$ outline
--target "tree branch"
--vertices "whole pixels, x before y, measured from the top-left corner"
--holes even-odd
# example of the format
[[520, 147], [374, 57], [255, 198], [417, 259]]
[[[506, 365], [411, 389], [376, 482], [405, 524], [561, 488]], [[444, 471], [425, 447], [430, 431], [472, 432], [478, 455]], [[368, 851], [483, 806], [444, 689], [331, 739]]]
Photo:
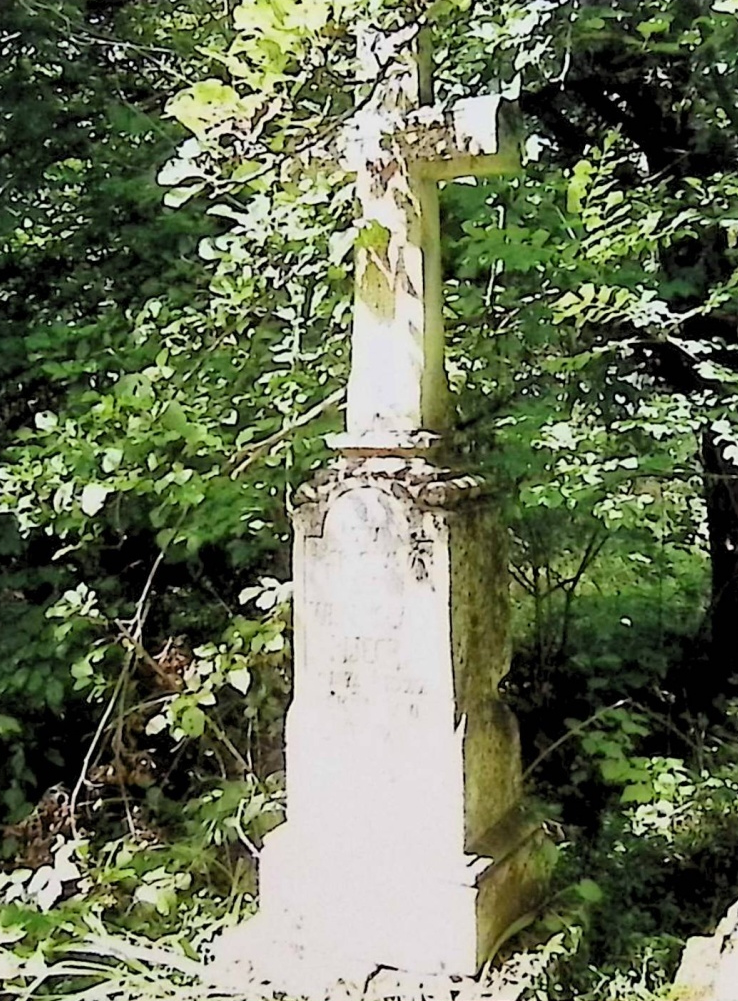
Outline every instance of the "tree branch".
[[346, 394], [346, 388], [337, 390], [307, 412], [261, 441], [247, 446], [226, 461], [226, 466], [236, 465], [231, 474], [233, 478], [240, 475], [267, 451], [287, 438], [294, 432], [310, 423], [329, 409], [343, 400]]

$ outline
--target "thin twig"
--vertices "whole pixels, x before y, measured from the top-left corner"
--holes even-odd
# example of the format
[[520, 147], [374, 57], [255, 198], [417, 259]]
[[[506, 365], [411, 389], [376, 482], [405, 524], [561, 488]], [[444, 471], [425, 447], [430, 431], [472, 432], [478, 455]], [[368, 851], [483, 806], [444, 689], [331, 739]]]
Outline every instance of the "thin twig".
[[595, 529], [577, 570], [565, 589], [562, 630], [559, 648], [559, 655], [563, 655], [568, 644], [572, 602], [577, 588], [584, 574], [596, 559], [610, 536], [602, 534], [600, 529]]
[[160, 947], [142, 946], [133, 944], [119, 938], [91, 936], [89, 939], [77, 945], [71, 944], [67, 950], [71, 952], [89, 952], [91, 946], [95, 951], [97, 955], [103, 955], [143, 964], [169, 967], [191, 976], [202, 977], [204, 968], [202, 964]]
[[514, 580], [529, 594], [534, 594], [534, 586], [532, 582], [528, 580], [524, 573], [513, 564], [510, 564], [509, 571]]
[[261, 441], [249, 445], [226, 461], [226, 466], [237, 463], [231, 474], [233, 478], [237, 477], [253, 464], [262, 454], [281, 442], [288, 437], [295, 431], [311, 422], [332, 406], [341, 402], [346, 394], [346, 388], [340, 388], [301, 416]]
[[116, 619], [115, 623], [118, 627], [123, 638], [129, 642], [137, 657], [145, 662], [159, 677], [164, 678], [165, 674], [158, 663], [148, 652], [142, 644], [129, 630], [126, 625], [122, 620]]
[[99, 722], [92, 740], [86, 753], [81, 770], [70, 797], [70, 816], [72, 833], [75, 839], [79, 837], [76, 823], [76, 807], [79, 795], [88, 773], [91, 763], [100, 741], [109, 721], [123, 687], [124, 680], [133, 662], [133, 653], [131, 653], [121, 671], [105, 710]]
[[633, 707], [652, 719], [660, 725], [673, 733], [682, 741], [690, 747], [697, 754], [701, 754], [701, 749], [699, 745], [692, 740], [663, 714], [657, 712], [645, 706], [641, 703], [637, 702], [631, 700]]
[[247, 799], [241, 799], [237, 815], [237, 823], [236, 828], [239, 839], [247, 849], [254, 859], [258, 861], [260, 853], [259, 850], [246, 833], [243, 827], [242, 816], [247, 804]]
[[155, 66], [163, 73], [174, 77], [184, 84], [188, 85], [192, 82], [180, 71], [172, 67], [168, 67], [153, 57], [152, 53], [158, 54], [177, 59], [175, 50], [119, 39], [108, 38], [94, 34], [88, 28], [81, 24], [76, 25], [62, 12], [48, 5], [37, 2], [31, 4], [21, 0], [21, 4], [28, 13], [34, 15], [41, 11], [56, 17], [63, 27], [66, 33], [66, 38], [80, 44], [95, 45], [114, 49], [134, 51]]
[[142, 637], [143, 625], [145, 617], [144, 609], [156, 575], [165, 555], [165, 550], [163, 547], [158, 554], [153, 564], [140, 597], [137, 603], [136, 610], [131, 623], [135, 623], [134, 635], [139, 643]]
[[[156, 574], [163, 560], [165, 552], [163, 548], [155, 559], [135, 608], [134, 615], [128, 623], [134, 627], [131, 634], [121, 622], [116, 623], [121, 631], [127, 634], [133, 645], [132, 649], [122, 668], [111, 696], [96, 729], [83, 761], [82, 767], [70, 798], [70, 816], [72, 832], [75, 838], [79, 836], [76, 821], [76, 808], [80, 792], [86, 780], [90, 767], [115, 708], [125, 690], [141, 641], [146, 614], [146, 606]], [[116, 726], [116, 758], [119, 759], [122, 740], [122, 730], [125, 713], [122, 702]], [[132, 828], [133, 822], [127, 799], [127, 794], [121, 781], [121, 790], [125, 805], [129, 827]]]
[[205, 715], [206, 721], [219, 741], [225, 746], [244, 773], [248, 775], [249, 769], [248, 764], [230, 739], [225, 731], [212, 717]]
[[601, 709], [586, 720], [573, 727], [564, 734], [542, 752], [523, 773], [522, 779], [524, 783], [536, 768], [551, 754], [571, 738], [590, 726], [605, 714], [632, 702], [629, 698], [624, 698], [608, 706]]

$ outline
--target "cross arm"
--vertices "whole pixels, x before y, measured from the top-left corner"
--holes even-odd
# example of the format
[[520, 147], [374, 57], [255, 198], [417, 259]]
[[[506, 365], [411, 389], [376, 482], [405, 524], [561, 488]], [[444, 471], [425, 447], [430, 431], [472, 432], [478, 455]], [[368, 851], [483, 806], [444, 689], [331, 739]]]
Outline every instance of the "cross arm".
[[521, 154], [516, 120], [517, 104], [504, 96], [493, 94], [480, 97], [467, 98], [444, 104], [423, 105], [405, 115], [391, 114], [382, 109], [362, 109], [351, 117], [327, 142], [315, 144], [302, 159], [315, 165], [339, 165], [351, 174], [373, 163], [378, 165], [400, 159], [415, 165], [421, 175], [434, 180], [450, 180], [458, 177], [508, 175], [519, 173], [521, 169]]
[[448, 180], [463, 176], [486, 176], [517, 173], [521, 167], [520, 150], [513, 121], [514, 105], [497, 94], [459, 100], [447, 106], [422, 106], [408, 116], [406, 126], [398, 136], [406, 157], [418, 166], [422, 175], [437, 180]]

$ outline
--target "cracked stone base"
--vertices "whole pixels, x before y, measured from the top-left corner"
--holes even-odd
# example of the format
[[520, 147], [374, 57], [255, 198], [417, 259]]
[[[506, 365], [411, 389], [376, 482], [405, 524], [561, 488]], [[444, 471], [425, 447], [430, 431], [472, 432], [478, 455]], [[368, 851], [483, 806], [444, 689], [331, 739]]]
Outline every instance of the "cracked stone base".
[[[409, 973], [385, 967], [373, 967], [370, 971], [357, 967], [351, 976], [345, 971], [338, 973], [332, 956], [324, 956], [321, 964], [318, 955], [314, 954], [315, 966], [295, 957], [294, 950], [272, 943], [263, 954], [278, 973], [274, 982], [259, 975], [251, 964], [245, 961], [228, 964], [220, 958], [218, 974], [211, 982], [230, 992], [244, 994], [255, 1001], [274, 1001], [275, 995], [286, 995], [289, 999], [306, 998], [310, 1001], [503, 1001], [499, 986], [485, 986], [473, 977]], [[242, 949], [245, 941], [242, 930], [229, 941], [234, 948]], [[514, 997], [520, 994], [519, 977], [511, 982], [516, 986]], [[254, 944], [260, 933], [254, 926]]]
[[387, 862], [387, 855], [373, 857], [361, 848], [341, 852], [338, 844], [309, 863], [289, 824], [272, 833], [262, 855], [261, 873], [263, 909], [243, 925], [224, 934], [213, 951], [217, 980], [232, 989], [270, 997], [275, 991], [316, 1001], [341, 997], [367, 999], [397, 996], [375, 992], [392, 975], [406, 984], [425, 984], [424, 997], [432, 983], [440, 998], [449, 997], [450, 982], [472, 984], [479, 969], [522, 911], [535, 905], [552, 859], [539, 828], [508, 821], [489, 839], [504, 856], [497, 864], [480, 857], [466, 857], [465, 883], [439, 880], [434, 874], [409, 863], [379, 871], [378, 861]]

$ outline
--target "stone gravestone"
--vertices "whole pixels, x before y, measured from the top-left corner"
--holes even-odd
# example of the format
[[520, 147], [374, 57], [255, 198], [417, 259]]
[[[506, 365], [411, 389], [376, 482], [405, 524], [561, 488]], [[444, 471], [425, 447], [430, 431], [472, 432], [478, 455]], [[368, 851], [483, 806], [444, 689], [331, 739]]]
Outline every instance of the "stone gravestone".
[[223, 939], [217, 958], [244, 987], [255, 977], [292, 996], [326, 997], [337, 981], [364, 984], [380, 966], [416, 975], [474, 975], [508, 925], [534, 902], [538, 890], [537, 831], [521, 813], [522, 784], [517, 726], [497, 692], [509, 660], [505, 538], [476, 478], [456, 475], [435, 458], [449, 414], [443, 354], [437, 179], [508, 171], [515, 158], [501, 146], [496, 131], [499, 98], [489, 97], [442, 108], [429, 104], [429, 76], [409, 31], [388, 37], [366, 32], [362, 63], [370, 90], [344, 139], [341, 156], [355, 170], [365, 238], [359, 247], [347, 430], [336, 443], [340, 456], [328, 472], [298, 493], [294, 518], [294, 694], [286, 729], [287, 821], [266, 838], [259, 866], [260, 910], [255, 917]]

